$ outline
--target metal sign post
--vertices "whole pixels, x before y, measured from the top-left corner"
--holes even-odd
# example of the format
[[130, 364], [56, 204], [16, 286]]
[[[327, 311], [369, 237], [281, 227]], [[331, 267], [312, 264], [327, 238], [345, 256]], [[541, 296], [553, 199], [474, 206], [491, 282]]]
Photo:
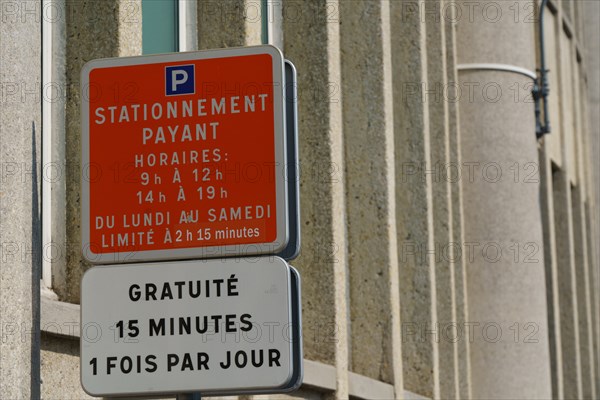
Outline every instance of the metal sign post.
[[177, 394], [177, 400], [201, 400], [201, 398], [202, 398], [200, 393], [179, 393], [181, 394]]

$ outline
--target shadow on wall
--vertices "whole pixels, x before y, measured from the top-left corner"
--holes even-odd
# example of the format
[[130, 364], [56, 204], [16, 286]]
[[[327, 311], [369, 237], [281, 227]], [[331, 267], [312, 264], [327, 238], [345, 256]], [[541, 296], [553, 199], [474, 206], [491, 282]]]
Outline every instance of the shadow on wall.
[[31, 205], [32, 209], [31, 233], [32, 247], [32, 283], [31, 287], [32, 305], [32, 320], [31, 351], [31, 398], [36, 399], [40, 398], [41, 371], [40, 358], [41, 349], [40, 316], [40, 303], [41, 289], [40, 285], [42, 260], [41, 255], [41, 225], [40, 204], [41, 200], [40, 196], [37, 154], [36, 126], [33, 120], [31, 125], [32, 133], [32, 159], [31, 163], [32, 179], [31, 187], [32, 193], [32, 201]]

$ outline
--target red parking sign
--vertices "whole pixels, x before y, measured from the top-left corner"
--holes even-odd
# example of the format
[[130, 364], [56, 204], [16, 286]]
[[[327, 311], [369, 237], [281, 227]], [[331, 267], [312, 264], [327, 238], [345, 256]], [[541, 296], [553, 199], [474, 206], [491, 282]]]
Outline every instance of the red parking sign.
[[288, 238], [285, 168], [286, 164], [283, 86], [283, 59], [280, 51], [270, 45], [244, 48], [151, 56], [95, 60], [87, 63], [82, 72], [82, 221], [83, 253], [88, 260], [99, 263], [108, 262], [217, 257], [275, 253], [286, 246]]

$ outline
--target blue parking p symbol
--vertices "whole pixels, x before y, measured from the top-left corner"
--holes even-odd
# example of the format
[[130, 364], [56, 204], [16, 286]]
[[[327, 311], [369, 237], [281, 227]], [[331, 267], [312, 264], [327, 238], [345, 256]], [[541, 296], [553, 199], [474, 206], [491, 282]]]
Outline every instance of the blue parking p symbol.
[[166, 88], [165, 86], [167, 96], [178, 95], [191, 94], [195, 93], [194, 65], [179, 65], [177, 66], [166, 67], [165, 71], [166, 75]]

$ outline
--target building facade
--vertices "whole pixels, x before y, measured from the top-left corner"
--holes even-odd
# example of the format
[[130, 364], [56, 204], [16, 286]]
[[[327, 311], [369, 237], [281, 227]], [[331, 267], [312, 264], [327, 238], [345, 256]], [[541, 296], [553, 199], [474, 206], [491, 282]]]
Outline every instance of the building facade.
[[[199, 0], [0, 0], [0, 398], [89, 399], [79, 383], [80, 279], [90, 266], [81, 256], [81, 69], [87, 61], [100, 58], [266, 44], [276, 45], [298, 70], [298, 97], [302, 246], [300, 256], [290, 263], [302, 273], [304, 382], [300, 390], [289, 395], [240, 397], [372, 399], [411, 398], [591, 399], [600, 397], [600, 239], [600, 3], [594, 0], [527, 1], [391, 0]], [[532, 90], [543, 55], [548, 71], [548, 134], [536, 138], [536, 117]]]

